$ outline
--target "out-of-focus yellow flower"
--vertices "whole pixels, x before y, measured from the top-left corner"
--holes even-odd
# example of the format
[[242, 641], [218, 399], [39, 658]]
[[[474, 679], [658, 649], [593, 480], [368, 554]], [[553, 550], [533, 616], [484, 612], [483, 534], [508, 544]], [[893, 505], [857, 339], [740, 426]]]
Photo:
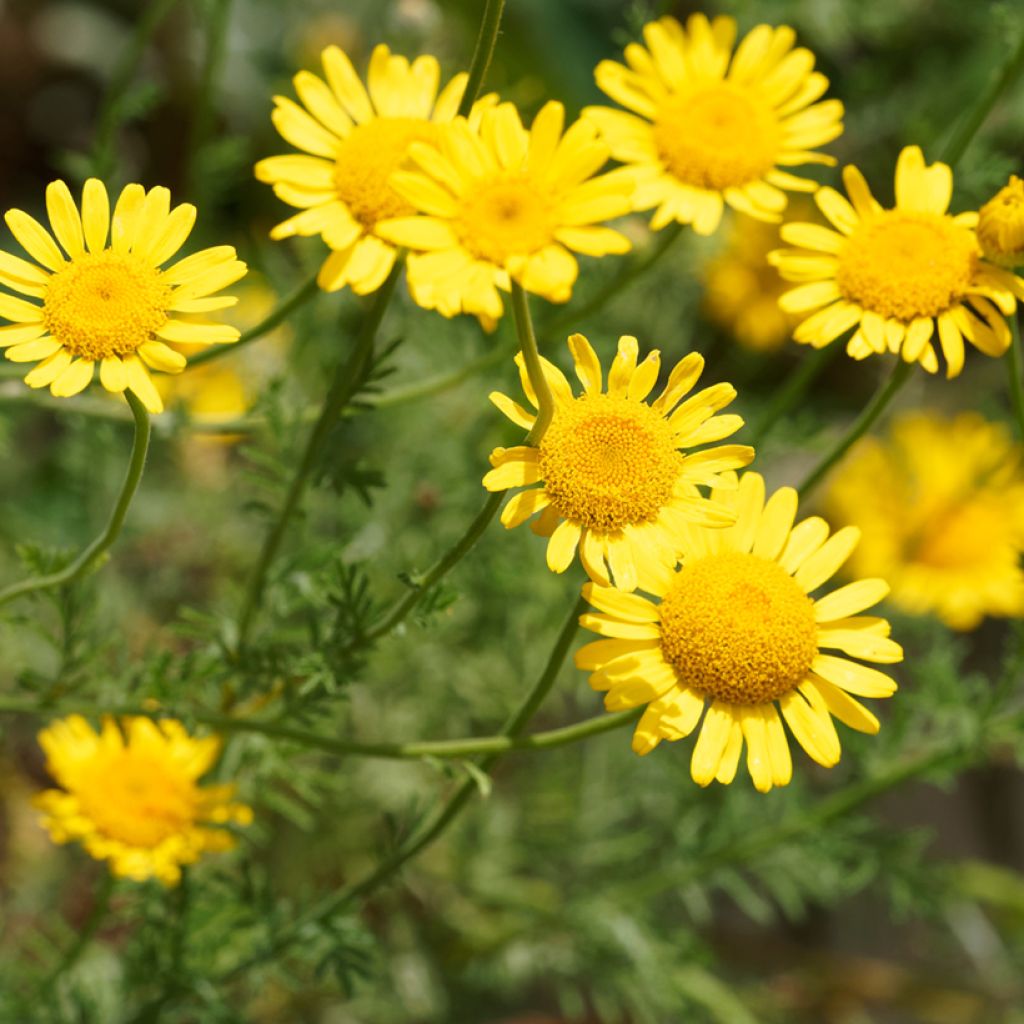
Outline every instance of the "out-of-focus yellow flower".
[[139, 881], [155, 878], [168, 885], [179, 882], [182, 866], [196, 862], [203, 853], [231, 849], [236, 840], [224, 826], [250, 824], [252, 809], [234, 801], [234, 785], [199, 786], [198, 781], [212, 766], [221, 751], [219, 738], [192, 739], [178, 721], [135, 717], [118, 722], [106, 717], [98, 734], [82, 716], [74, 715], [54, 722], [40, 732], [39, 741], [47, 757], [47, 769], [62, 788], [43, 791], [34, 801], [43, 814], [42, 823], [56, 843], [79, 842], [94, 859], [107, 861], [113, 874]]
[[[682, 401], [696, 384], [705, 365], [702, 356], [693, 352], [675, 365], [661, 394], [649, 405], [646, 401], [659, 377], [660, 353], [655, 349], [637, 366], [637, 339], [623, 336], [609, 372], [607, 390], [602, 390], [602, 366], [586, 338], [576, 333], [568, 341], [584, 393], [575, 397], [565, 375], [547, 360], [541, 359], [555, 403], [554, 415], [539, 444], [496, 449], [491, 456], [492, 469], [484, 478], [484, 486], [493, 491], [514, 487], [530, 487], [511, 498], [500, 517], [507, 528], [518, 526], [540, 511], [532, 530], [548, 539], [547, 564], [552, 571], [565, 572], [579, 550], [581, 562], [592, 579], [630, 591], [637, 585], [639, 567], [650, 559], [675, 564], [680, 527], [691, 522], [722, 528], [735, 520], [735, 512], [728, 505], [707, 500], [697, 486], [718, 484], [724, 472], [749, 464], [755, 452], [747, 445], [726, 445], [694, 451], [697, 447], [729, 437], [744, 424], [740, 416], [716, 414], [735, 398], [735, 388], [725, 383], [706, 388]], [[536, 416], [497, 391], [489, 398], [515, 424], [530, 429]], [[525, 395], [534, 408], [538, 403], [520, 355], [516, 358]]]
[[53, 235], [27, 213], [9, 209], [4, 218], [14, 236], [39, 265], [0, 251], [0, 284], [40, 301], [40, 305], [0, 293], [0, 316], [14, 323], [0, 329], [0, 346], [11, 361], [39, 363], [24, 379], [32, 388], [48, 387], [54, 396], [69, 397], [87, 388], [98, 365], [101, 384], [111, 393], [133, 392], [151, 413], [161, 412], [164, 406], [148, 370], [177, 373], [187, 365], [185, 357], [166, 343], [210, 344], [235, 342], [240, 333], [229, 325], [192, 320], [190, 314], [204, 314], [234, 305], [235, 297], [212, 294], [240, 279], [247, 271], [231, 246], [208, 248], [160, 269], [183, 246], [196, 220], [196, 207], [184, 203], [171, 210], [169, 189], [130, 184], [123, 189], [111, 215], [108, 193], [98, 178], [86, 181], [79, 211], [64, 181], [51, 182], [46, 191], [47, 210]]
[[583, 593], [597, 611], [582, 615], [581, 624], [605, 637], [578, 650], [576, 666], [591, 672], [590, 685], [606, 693], [605, 706], [610, 712], [647, 705], [633, 736], [633, 749], [642, 756], [662, 742], [689, 736], [704, 718], [691, 760], [691, 775], [700, 786], [734, 780], [743, 746], [747, 746], [747, 767], [758, 791], [789, 783], [793, 766], [782, 719], [809, 756], [827, 768], [837, 764], [842, 750], [832, 717], [861, 732], [876, 733], [880, 722], [853, 697], [888, 697], [897, 689], [894, 680], [859, 660], [888, 664], [902, 660], [902, 648], [890, 639], [887, 621], [859, 614], [884, 598], [889, 588], [882, 579], [863, 579], [813, 599], [811, 595], [831, 578], [858, 543], [858, 530], [847, 527], [830, 536], [826, 521], [814, 516], [794, 525], [798, 496], [792, 488], [780, 488], [765, 502], [765, 486], [759, 474], [748, 472], [729, 489], [715, 489], [713, 499], [731, 506], [738, 520], [725, 530], [688, 525], [681, 532], [682, 563], [677, 567], [644, 563], [637, 588], [655, 599], [588, 583]]
[[890, 351], [934, 374], [939, 365], [932, 339], [936, 330], [950, 379], [962, 372], [965, 338], [987, 356], [1003, 355], [1011, 340], [1006, 318], [1015, 311], [1015, 292], [1023, 285], [1009, 271], [984, 261], [976, 234], [977, 212], [948, 214], [954, 181], [950, 167], [942, 162], [927, 166], [919, 146], [904, 147], [898, 159], [895, 176], [896, 207], [883, 210], [858, 169], [849, 165], [842, 170], [848, 198], [825, 186], [814, 195], [817, 204], [836, 231], [816, 224], [788, 223], [780, 229], [783, 240], [801, 248], [774, 252], [771, 257], [785, 279], [802, 283], [782, 296], [780, 304], [785, 311], [806, 316], [792, 335], [799, 342], [822, 348], [855, 326], [846, 350], [855, 360]]
[[908, 414], [896, 420], [887, 439], [871, 437], [861, 440], [835, 473], [826, 498], [831, 518], [858, 526], [864, 536], [850, 563], [851, 572], [883, 575], [892, 584], [892, 604], [912, 614], [935, 614], [953, 629], [973, 630], [987, 616], [1024, 616], [1024, 576], [1019, 565], [1024, 544], [1024, 452], [1002, 424], [989, 422], [973, 412], [950, 418], [925, 412]]
[[[321, 54], [326, 80], [302, 70], [292, 79], [302, 105], [277, 95], [272, 120], [283, 138], [304, 153], [269, 157], [256, 163], [255, 177], [272, 185], [278, 198], [302, 211], [273, 228], [271, 238], [320, 235], [332, 251], [321, 268], [319, 282], [323, 290], [334, 291], [347, 285], [360, 295], [379, 289], [394, 265], [397, 249], [377, 232], [380, 221], [414, 212], [414, 208], [390, 186], [391, 174], [404, 165], [411, 142], [436, 140], [441, 126], [455, 117], [466, 86], [467, 74], [459, 73], [439, 93], [440, 69], [437, 59], [425, 54], [411, 63], [380, 43], [372, 53], [365, 88], [346, 54], [336, 46], [329, 46]], [[473, 117], [496, 100], [491, 95], [476, 102]]]
[[829, 86], [825, 76], [813, 70], [815, 56], [803, 48], [793, 48], [795, 33], [790, 27], [759, 25], [746, 35], [733, 52], [737, 22], [723, 15], [710, 22], [703, 14], [693, 14], [684, 27], [671, 16], [644, 26], [645, 47], [635, 43], [625, 49], [626, 66], [610, 60], [600, 62], [594, 75], [601, 90], [631, 112], [591, 106], [582, 115], [598, 124], [615, 157], [643, 176], [633, 197], [634, 209], [657, 207], [650, 224], [656, 231], [675, 221], [691, 225], [697, 234], [710, 235], [717, 229], [725, 205], [762, 220], [779, 221], [787, 203], [787, 191], [813, 192], [816, 184], [782, 169], [809, 163], [833, 164], [833, 159], [814, 150], [842, 134], [843, 105], [835, 98], [816, 103]]
[[482, 113], [478, 132], [459, 118], [434, 144], [415, 143], [408, 152], [417, 169], [394, 174], [391, 185], [423, 215], [390, 220], [379, 227], [382, 236], [423, 254], [409, 257], [409, 288], [418, 304], [450, 316], [463, 312], [475, 314], [490, 326], [502, 316], [504, 306], [498, 290], [509, 290], [511, 280], [553, 302], [567, 302], [579, 272], [575, 253], [598, 256], [629, 251], [629, 239], [601, 223], [629, 211], [634, 177], [620, 170], [598, 175], [608, 158], [608, 149], [591, 124], [579, 120], [564, 131], [564, 107], [553, 100], [541, 108], [528, 132], [512, 103]]
[[1008, 183], [979, 210], [977, 233], [985, 257], [1003, 266], [1011, 268], [1024, 265], [1024, 180], [1013, 174]]

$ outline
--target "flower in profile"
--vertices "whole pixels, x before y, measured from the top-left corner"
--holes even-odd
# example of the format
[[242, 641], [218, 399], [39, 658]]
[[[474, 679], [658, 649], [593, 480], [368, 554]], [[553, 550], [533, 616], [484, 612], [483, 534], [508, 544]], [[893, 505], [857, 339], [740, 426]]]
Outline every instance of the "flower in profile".
[[234, 801], [234, 785], [199, 786], [198, 781], [212, 766], [221, 750], [218, 738], [191, 738], [180, 722], [168, 719], [156, 722], [141, 716], [120, 721], [107, 717], [98, 734], [82, 716], [74, 715], [56, 721], [40, 732], [39, 741], [47, 757], [47, 769], [62, 789], [45, 790], [34, 799], [43, 814], [42, 823], [56, 843], [79, 841], [92, 857], [108, 862], [113, 874], [139, 881], [155, 878], [171, 886], [179, 881], [182, 866], [196, 862], [203, 853], [230, 849], [236, 842], [226, 825], [248, 825], [252, 819], [252, 809]]
[[813, 192], [815, 183], [783, 169], [808, 163], [833, 164], [833, 159], [814, 150], [842, 134], [843, 105], [835, 98], [816, 103], [828, 87], [827, 77], [813, 70], [815, 57], [806, 48], [794, 48], [795, 34], [790, 27], [756, 26], [733, 51], [737, 22], [723, 15], [710, 22], [703, 14], [693, 14], [684, 26], [669, 16], [643, 26], [645, 46], [635, 43], [625, 47], [626, 66], [610, 60], [600, 62], [594, 75], [600, 89], [630, 112], [602, 107], [587, 107], [582, 115], [599, 126], [616, 159], [650, 178], [640, 182], [633, 199], [635, 210], [657, 207], [650, 225], [659, 230], [674, 221], [691, 225], [696, 233], [710, 236], [718, 227], [725, 204], [761, 220], [779, 221], [787, 203], [787, 191]]
[[379, 227], [383, 237], [421, 253], [408, 259], [409, 288], [418, 304], [450, 317], [462, 312], [475, 314], [490, 326], [502, 316], [504, 306], [498, 290], [509, 290], [511, 280], [553, 302], [567, 302], [579, 271], [574, 253], [596, 256], [629, 251], [630, 244], [624, 235], [600, 223], [629, 212], [634, 178], [620, 170], [598, 175], [610, 155], [592, 123], [577, 121], [564, 131], [564, 106], [552, 100], [543, 106], [527, 132], [515, 107], [508, 102], [482, 113], [478, 132], [460, 118], [437, 140], [409, 147], [414, 169], [393, 174], [390, 184], [422, 215], [392, 219]]
[[[302, 70], [292, 79], [301, 104], [277, 95], [272, 120], [283, 138], [303, 153], [269, 157], [255, 164], [256, 178], [271, 185], [279, 199], [301, 211], [272, 229], [271, 239], [319, 235], [331, 251], [320, 270], [319, 285], [328, 292], [350, 286], [358, 295], [373, 292], [382, 285], [394, 265], [397, 250], [376, 230], [382, 220], [414, 213], [414, 209], [390, 184], [392, 173], [405, 165], [410, 143], [435, 141], [444, 123], [454, 119], [466, 88], [467, 74], [459, 73], [439, 93], [440, 69], [437, 59], [426, 54], [410, 62], [381, 43], [372, 52], [365, 88], [344, 51], [329, 45], [321, 54], [326, 80]], [[495, 100], [493, 96], [476, 101], [473, 117]]]
[[1024, 266], [1024, 181], [1016, 175], [1011, 175], [1009, 182], [979, 210], [977, 233], [985, 258], [1008, 268]]
[[818, 225], [787, 223], [781, 230], [782, 240], [801, 248], [774, 252], [771, 258], [785, 279], [802, 283], [779, 299], [783, 310], [806, 316], [793, 333], [796, 341], [822, 348], [855, 326], [846, 350], [855, 360], [886, 352], [899, 353], [907, 363], [919, 362], [925, 370], [934, 374], [939, 366], [933, 340], [936, 331], [950, 379], [961, 372], [965, 357], [964, 337], [986, 355], [1001, 356], [1011, 342], [1006, 317], [1015, 311], [1014, 291], [1020, 284], [1009, 271], [984, 261], [975, 230], [978, 213], [948, 214], [953, 185], [952, 169], [942, 162], [927, 166], [919, 146], [903, 148], [895, 170], [895, 208], [885, 210], [874, 198], [858, 168], [846, 166], [842, 175], [849, 199], [825, 186], [814, 195], [818, 206], [835, 230]]
[[[641, 566], [652, 560], [675, 564], [680, 532], [688, 523], [721, 528], [736, 520], [731, 506], [703, 497], [697, 486], [728, 486], [722, 474], [750, 463], [755, 451], [744, 444], [691, 450], [733, 435], [744, 423], [738, 415], [715, 415], [735, 398], [735, 389], [728, 383], [713, 385], [684, 400], [699, 379], [705, 361], [693, 352], [675, 365], [662, 392], [650, 405], [646, 401], [660, 374], [660, 353], [653, 349], [639, 366], [637, 339], [622, 336], [603, 391], [601, 365], [587, 338], [575, 333], [568, 342], [584, 393], [575, 397], [564, 374], [546, 359], [541, 362], [555, 402], [554, 416], [538, 444], [495, 449], [483, 486], [492, 491], [529, 486], [509, 500], [500, 518], [509, 529], [540, 513], [531, 529], [548, 539], [547, 563], [552, 572], [565, 572], [579, 549], [580, 561], [593, 580], [629, 591], [636, 587]], [[536, 416], [497, 391], [489, 398], [511, 421], [529, 430]], [[538, 404], [521, 358], [517, 357], [524, 394], [534, 407]]]
[[883, 575], [892, 585], [892, 604], [913, 615], [934, 614], [953, 629], [969, 630], [978, 626], [986, 615], [1024, 617], [1024, 575], [1019, 564], [1024, 546], [1024, 453], [1002, 424], [989, 422], [976, 413], [964, 413], [952, 418], [919, 411], [896, 419], [887, 439], [863, 438], [837, 469], [826, 497], [829, 513], [836, 521], [859, 526], [863, 538], [849, 565], [853, 572]]
[[133, 392], [151, 413], [161, 412], [164, 406], [148, 370], [177, 373], [187, 365], [185, 357], [166, 343], [209, 344], [234, 342], [240, 334], [234, 327], [189, 318], [234, 305], [234, 297], [213, 295], [244, 276], [247, 268], [230, 245], [204, 249], [161, 269], [185, 242], [196, 220], [196, 207], [184, 203], [171, 210], [169, 189], [130, 184], [123, 189], [111, 215], [108, 193], [100, 180], [88, 179], [83, 190], [80, 214], [64, 181], [51, 182], [46, 191], [46, 205], [53, 234], [25, 212], [13, 208], [4, 215], [9, 229], [36, 264], [0, 251], [0, 283], [42, 304], [0, 293], [0, 315], [13, 323], [0, 328], [0, 345], [9, 361], [38, 363], [24, 379], [33, 388], [48, 386], [54, 396], [69, 397], [87, 388], [98, 364], [101, 385], [111, 393]]
[[880, 722], [855, 697], [889, 697], [897, 688], [891, 677], [854, 659], [886, 664], [902, 661], [902, 650], [890, 637], [886, 620], [859, 614], [885, 597], [888, 587], [882, 579], [863, 579], [816, 598], [810, 596], [831, 578], [858, 543], [858, 531], [850, 526], [831, 535], [826, 521], [814, 516], [794, 525], [798, 498], [793, 488], [781, 488], [766, 501], [763, 479], [747, 471], [736, 489], [712, 492], [716, 499], [732, 506], [737, 516], [735, 525], [719, 531], [689, 525], [683, 531], [681, 564], [674, 568], [649, 562], [642, 569], [638, 587], [652, 598], [587, 583], [584, 594], [596, 611], [581, 615], [580, 624], [606, 637], [578, 650], [576, 666], [591, 672], [590, 685], [606, 693], [605, 706], [610, 712], [647, 705], [633, 736], [633, 749], [642, 756], [666, 739], [675, 741], [691, 734], [704, 719], [692, 756], [691, 775], [699, 785], [733, 781], [745, 742], [748, 769], [758, 791], [789, 783], [793, 764], [782, 720], [808, 755], [828, 768], [840, 761], [840, 743], [832, 717], [861, 732], [877, 733]]

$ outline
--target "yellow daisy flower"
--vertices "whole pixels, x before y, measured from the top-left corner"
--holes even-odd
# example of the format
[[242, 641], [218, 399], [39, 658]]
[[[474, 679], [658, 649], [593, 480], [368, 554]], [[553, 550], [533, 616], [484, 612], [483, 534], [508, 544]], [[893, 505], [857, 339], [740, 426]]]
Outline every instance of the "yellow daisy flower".
[[[292, 80], [302, 106], [283, 96], [276, 96], [272, 121], [283, 138], [304, 153], [269, 157], [256, 163], [255, 176], [272, 186], [279, 199], [302, 211], [273, 228], [271, 238], [320, 235], [332, 251], [320, 269], [319, 286], [329, 292], [348, 286], [361, 295], [378, 289], [392, 270], [397, 251], [377, 230], [380, 221], [414, 212], [413, 208], [389, 183], [392, 173], [405, 164], [410, 143], [436, 140], [442, 124], [455, 118], [469, 76], [460, 72], [439, 93], [440, 69], [437, 59], [424, 54], [411, 63], [381, 43], [372, 52], [365, 89], [347, 56], [338, 46], [329, 46], [321, 54], [326, 80], [302, 70]], [[492, 95], [476, 102], [473, 117], [496, 99]]]
[[382, 236], [423, 254], [409, 257], [408, 267], [409, 288], [418, 304], [450, 317], [462, 312], [475, 314], [491, 326], [504, 313], [499, 289], [509, 291], [510, 279], [553, 302], [567, 302], [579, 272], [575, 253], [597, 256], [628, 251], [631, 245], [624, 235], [599, 223], [629, 212], [634, 180], [620, 170], [598, 175], [608, 158], [608, 149], [591, 124], [577, 121], [564, 131], [564, 106], [552, 100], [541, 109], [527, 132], [514, 105], [506, 103], [482, 114], [478, 132], [460, 118], [436, 142], [412, 145], [409, 154], [417, 169], [393, 174], [390, 184], [424, 215], [397, 218], [379, 226]]
[[[722, 528], [736, 519], [729, 505], [702, 497], [697, 485], [727, 487], [721, 473], [750, 464], [755, 451], [747, 445], [725, 445], [694, 452], [689, 450], [730, 436], [744, 424], [739, 415], [714, 415], [735, 398], [735, 388], [724, 382], [702, 390], [682, 402], [702, 374], [704, 359], [692, 352], [674, 366], [658, 399], [645, 403], [659, 376], [661, 354], [655, 349], [637, 366], [638, 346], [635, 337], [622, 337], [603, 392], [601, 365], [587, 338], [577, 333], [568, 339], [583, 394], [575, 397], [565, 375], [547, 360], [541, 360], [555, 403], [554, 415], [539, 444], [495, 449], [483, 486], [492, 491], [542, 484], [512, 496], [500, 518], [509, 529], [540, 513], [532, 531], [548, 538], [547, 563], [552, 572], [565, 572], [578, 550], [582, 564], [592, 579], [630, 591], [637, 586], [639, 568], [652, 559], [675, 564], [679, 532], [688, 522]], [[513, 422], [529, 430], [536, 416], [506, 396], [495, 391], [489, 398]], [[523, 389], [528, 400], [536, 409], [537, 401], [520, 356], [516, 356]]]
[[815, 184], [780, 168], [811, 163], [832, 165], [833, 158], [812, 151], [841, 135], [843, 106], [836, 98], [816, 103], [829, 86], [825, 76], [813, 70], [815, 58], [806, 48], [793, 48], [796, 33], [790, 28], [759, 25], [743, 38], [733, 53], [737, 22], [723, 15], [710, 22], [703, 14], [693, 14], [684, 26], [669, 16], [647, 24], [643, 31], [646, 47], [633, 42], [624, 50], [628, 67], [610, 60], [600, 62], [594, 75], [600, 89], [631, 112], [601, 107], [586, 108], [582, 115], [598, 125], [616, 160], [654, 177], [641, 183], [634, 196], [634, 209], [657, 207], [650, 225], [659, 230], [673, 221], [691, 225], [696, 233], [710, 236], [718, 227], [725, 203], [749, 216], [778, 222], [787, 203], [786, 191], [814, 192]]
[[780, 304], [786, 311], [808, 316], [793, 332], [796, 341], [822, 348], [853, 327], [857, 328], [847, 345], [847, 353], [856, 359], [883, 352], [901, 353], [907, 363], [919, 362], [929, 373], [937, 372], [938, 362], [932, 339], [936, 329], [950, 379], [960, 374], [964, 361], [964, 337], [986, 355], [1001, 356], [1011, 341], [1005, 317], [1014, 312], [1017, 283], [1011, 273], [984, 261], [975, 231], [978, 213], [948, 214], [953, 185], [952, 169], [942, 162], [927, 166], [919, 146], [903, 148], [895, 170], [895, 208], [885, 209], [874, 199], [859, 169], [849, 165], [842, 170], [849, 201], [833, 188], [823, 187], [814, 195], [818, 206], [835, 230], [817, 225], [790, 223], [781, 228], [782, 240], [802, 248], [775, 252], [770, 257], [786, 280], [804, 282], [781, 297]]
[[892, 584], [892, 604], [912, 614], [935, 614], [952, 629], [974, 630], [986, 615], [1019, 617], [1024, 615], [1024, 575], [1019, 564], [1024, 547], [1024, 452], [1002, 424], [989, 422], [973, 412], [950, 418], [924, 412], [905, 415], [895, 421], [887, 439], [863, 438], [836, 471], [826, 497], [829, 513], [836, 521], [859, 526], [863, 539], [850, 563], [851, 572], [883, 575]]
[[198, 779], [209, 770], [219, 755], [220, 741], [215, 737], [196, 739], [189, 736], [180, 722], [136, 717], [119, 722], [106, 717], [98, 734], [82, 716], [73, 715], [50, 724], [37, 737], [47, 757], [47, 769], [61, 788], [38, 793], [34, 802], [43, 813], [42, 823], [55, 843], [80, 842], [93, 858], [106, 861], [115, 875], [139, 881], [155, 878], [171, 886], [179, 881], [182, 866], [196, 862], [203, 853], [230, 849], [236, 843], [226, 824], [247, 825], [253, 820], [251, 808], [233, 801], [234, 785], [198, 786]]
[[169, 189], [128, 184], [119, 196], [111, 217], [108, 193], [100, 180], [88, 179], [83, 190], [80, 214], [64, 181], [51, 182], [46, 191], [46, 204], [53, 235], [27, 213], [14, 209], [4, 214], [8, 228], [38, 265], [0, 251], [0, 284], [39, 301], [39, 305], [0, 292], [0, 316], [13, 323], [0, 328], [0, 345], [9, 361], [39, 363], [24, 379], [33, 389], [48, 386], [52, 394], [62, 398], [80, 393], [92, 380], [98, 362], [101, 385], [111, 393], [133, 392], [151, 413], [160, 413], [164, 406], [148, 370], [178, 373], [187, 365], [185, 357], [166, 343], [210, 344], [235, 342], [240, 334], [234, 327], [180, 317], [228, 308], [236, 299], [212, 294], [244, 277], [247, 268], [230, 245], [204, 249], [161, 269], [185, 242], [196, 220], [196, 207], [184, 203], [171, 210]]
[[875, 716], [851, 696], [888, 697], [897, 689], [892, 678], [851, 658], [887, 664], [902, 660], [902, 649], [890, 639], [887, 621], [859, 614], [885, 597], [888, 587], [882, 579], [863, 579], [814, 599], [811, 595], [831, 577], [857, 544], [859, 531], [847, 527], [830, 536], [826, 521], [814, 516], [794, 526], [798, 498], [793, 488], [780, 488], [765, 502], [764, 482], [756, 472], [744, 473], [737, 489], [714, 491], [714, 498], [731, 506], [739, 518], [726, 530], [684, 527], [682, 564], [674, 568], [650, 562], [643, 566], [638, 587], [657, 600], [589, 583], [582, 592], [596, 610], [580, 617], [581, 625], [608, 638], [587, 644], [576, 653], [576, 666], [589, 671], [592, 688], [606, 692], [605, 708], [616, 711], [648, 704], [633, 736], [633, 749], [643, 756], [664, 740], [677, 740], [691, 734], [704, 719], [691, 761], [691, 777], [700, 785], [733, 781], [744, 742], [747, 747], [747, 766], [756, 788], [763, 792], [790, 782], [792, 765], [783, 719], [801, 746], [817, 762], [829, 768], [840, 760], [840, 743], [832, 717], [861, 732], [876, 733], [880, 726]]
[[977, 233], [985, 258], [1006, 267], [1012, 268], [1024, 265], [1024, 180], [1013, 174], [1008, 183], [990, 200], [980, 208]]

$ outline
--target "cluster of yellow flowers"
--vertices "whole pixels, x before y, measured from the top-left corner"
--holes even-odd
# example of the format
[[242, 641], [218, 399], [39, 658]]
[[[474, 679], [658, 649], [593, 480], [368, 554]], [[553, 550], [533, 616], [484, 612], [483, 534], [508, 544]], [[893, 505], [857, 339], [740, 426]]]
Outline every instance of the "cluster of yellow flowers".
[[[568, 127], [563, 104], [548, 101], [526, 127], [514, 105], [487, 94], [459, 116], [468, 77], [460, 73], [443, 86], [435, 58], [404, 59], [381, 44], [372, 52], [365, 85], [339, 47], [323, 51], [323, 77], [303, 70], [293, 78], [298, 101], [276, 96], [273, 120], [282, 137], [300, 152], [261, 159], [254, 173], [297, 212], [273, 228], [271, 237], [320, 236], [328, 251], [317, 278], [322, 289], [374, 293], [406, 255], [410, 297], [446, 317], [470, 313], [491, 330], [516, 286], [558, 304], [571, 299], [579, 258], [626, 253], [631, 241], [607, 222], [634, 211], [650, 210], [653, 232], [678, 222], [705, 236], [717, 231], [726, 206], [760, 222], [780, 224], [791, 192], [809, 193], [828, 224], [788, 222], [780, 230], [787, 248], [765, 257], [793, 287], [780, 295], [776, 318], [802, 343], [822, 348], [851, 331], [846, 348], [855, 360], [889, 352], [935, 373], [941, 352], [949, 378], [962, 372], [966, 341], [990, 357], [1004, 353], [1011, 339], [1007, 323], [1024, 288], [1010, 268], [1024, 253], [1024, 188], [1017, 178], [980, 212], [950, 213], [953, 172], [909, 145], [896, 161], [895, 206], [883, 208], [853, 165], [842, 170], [846, 194], [791, 173], [799, 165], [835, 163], [818, 149], [842, 134], [843, 108], [790, 28], [759, 25], [736, 44], [736, 21], [693, 14], [685, 25], [667, 16], [645, 26], [640, 42], [596, 68], [596, 83], [619, 107], [589, 107]], [[547, 359], [539, 369], [554, 404], [546, 411], [522, 355], [518, 361], [527, 406], [496, 392], [490, 400], [530, 438], [492, 453], [483, 486], [494, 492], [517, 488], [501, 515], [507, 528], [527, 522], [547, 541], [547, 565], [560, 574], [578, 558], [586, 574], [584, 627], [601, 636], [575, 655], [610, 711], [644, 707], [632, 741], [637, 754], [700, 731], [692, 752], [692, 776], [700, 785], [733, 780], [744, 748], [750, 777], [761, 792], [789, 782], [793, 766], [785, 727], [815, 762], [831, 767], [841, 756], [834, 718], [859, 732], [877, 732], [879, 720], [855, 698], [889, 697], [897, 684], [874, 666], [902, 660], [887, 620], [865, 613], [889, 593], [909, 610], [937, 608], [950, 625], [968, 629], [986, 613], [1024, 615], [1024, 583], [1017, 565], [1024, 535], [1024, 487], [1009, 440], [975, 417], [961, 417], [949, 429], [917, 416], [898, 425], [891, 450], [878, 443], [861, 450], [828, 499], [835, 516], [852, 524], [833, 533], [822, 517], [798, 518], [798, 494], [787, 486], [768, 494], [749, 445], [723, 444], [744, 422], [725, 410], [736, 394], [726, 382], [696, 391], [704, 360], [690, 353], [663, 376], [657, 350], [641, 358], [637, 339], [623, 336], [606, 375], [589, 340], [576, 333], [568, 341], [581, 392]], [[147, 370], [178, 372], [186, 366], [180, 346], [234, 341], [238, 331], [202, 318], [235, 300], [217, 294], [247, 272], [230, 245], [206, 249], [166, 266], [189, 236], [197, 211], [187, 203], [171, 209], [168, 189], [128, 185], [112, 209], [102, 182], [88, 180], [78, 209], [63, 181], [50, 184], [45, 197], [52, 233], [23, 211], [7, 212], [8, 227], [35, 263], [0, 252], [0, 283], [28, 298], [0, 295], [0, 346], [13, 361], [37, 363], [25, 382], [64, 397], [84, 390], [97, 368], [105, 390], [132, 393], [153, 413], [163, 406]], [[39, 797], [54, 840], [78, 840], [121, 875], [170, 881], [203, 850], [230, 845], [225, 825], [251, 819], [227, 787], [196, 784], [217, 755], [217, 740], [192, 740], [176, 721], [105, 720], [99, 733], [74, 716], [51, 726], [40, 736], [59, 790]], [[821, 592], [850, 557], [863, 579]], [[988, 567], [983, 586], [968, 551]], [[876, 480], [901, 481], [883, 494]]]

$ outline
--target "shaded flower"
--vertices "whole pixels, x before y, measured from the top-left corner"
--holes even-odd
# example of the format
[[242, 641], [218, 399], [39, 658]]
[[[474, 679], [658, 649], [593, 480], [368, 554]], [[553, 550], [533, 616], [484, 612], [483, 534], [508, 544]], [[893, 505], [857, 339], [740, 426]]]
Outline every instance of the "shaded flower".
[[1011, 175], [1009, 182], [991, 199], [980, 208], [977, 233], [985, 258], [1008, 268], [1024, 266], [1024, 181], [1016, 175]]

